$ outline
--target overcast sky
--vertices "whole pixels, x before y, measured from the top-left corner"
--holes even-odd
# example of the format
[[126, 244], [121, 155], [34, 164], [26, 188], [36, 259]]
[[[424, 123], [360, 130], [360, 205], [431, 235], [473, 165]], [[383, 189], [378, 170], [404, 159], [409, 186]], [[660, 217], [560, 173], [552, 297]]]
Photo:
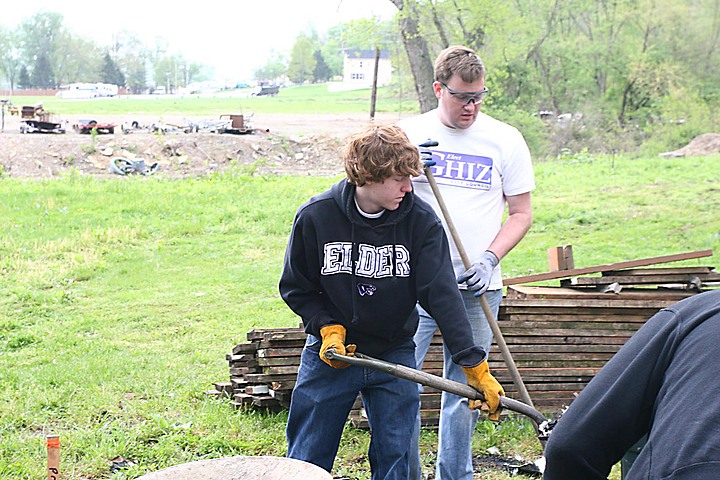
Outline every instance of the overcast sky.
[[357, 18], [390, 18], [397, 10], [390, 0], [233, 0], [225, 2], [211, 1], [124, 0], [108, 2], [90, 2], [86, 0], [5, 0], [0, 17], [0, 24], [14, 28], [22, 21], [43, 10], [63, 14], [65, 26], [74, 34], [90, 36], [98, 45], [110, 45], [114, 34], [123, 30], [135, 32], [145, 45], [154, 45], [156, 36], [166, 38], [172, 52], [181, 54], [188, 60], [214, 66], [220, 80], [236, 81], [250, 80], [255, 69], [265, 64], [269, 54], [272, 50], [288, 54], [298, 33], [314, 28], [322, 34], [331, 26]]

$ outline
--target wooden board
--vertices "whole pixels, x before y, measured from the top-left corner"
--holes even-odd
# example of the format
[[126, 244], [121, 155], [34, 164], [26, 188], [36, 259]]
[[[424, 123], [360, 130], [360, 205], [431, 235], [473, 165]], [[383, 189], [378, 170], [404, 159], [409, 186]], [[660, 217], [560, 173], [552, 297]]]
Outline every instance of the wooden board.
[[608, 264], [560, 271], [550, 272], [526, 276], [503, 279], [503, 285], [507, 286], [555, 279], [566, 278], [605, 271], [618, 270], [686, 260], [713, 256], [712, 250], [701, 250], [679, 254], [675, 254]]

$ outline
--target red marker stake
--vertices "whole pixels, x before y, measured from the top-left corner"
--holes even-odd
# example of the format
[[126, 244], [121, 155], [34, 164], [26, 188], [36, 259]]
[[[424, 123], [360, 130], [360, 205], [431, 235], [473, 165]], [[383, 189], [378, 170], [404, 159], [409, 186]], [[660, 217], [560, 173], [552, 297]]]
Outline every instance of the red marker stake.
[[60, 442], [59, 435], [47, 435], [46, 439], [47, 445], [47, 457], [48, 471], [47, 480], [59, 480], [59, 458]]

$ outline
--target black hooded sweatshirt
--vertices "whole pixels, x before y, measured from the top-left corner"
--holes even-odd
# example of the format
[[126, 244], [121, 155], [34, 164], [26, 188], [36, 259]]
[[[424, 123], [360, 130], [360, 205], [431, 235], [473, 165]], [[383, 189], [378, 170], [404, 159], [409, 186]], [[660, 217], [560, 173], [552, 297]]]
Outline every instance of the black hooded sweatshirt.
[[357, 351], [374, 357], [405, 343], [413, 337], [418, 325], [417, 301], [436, 319], [454, 361], [463, 366], [475, 366], [487, 356], [482, 348], [474, 345], [470, 325], [455, 278], [450, 258], [448, 241], [440, 221], [430, 206], [409, 192], [396, 210], [384, 212], [381, 218], [373, 220], [363, 217], [358, 211], [354, 200], [355, 186], [343, 179], [327, 191], [312, 198], [297, 210], [288, 244], [279, 289], [282, 297], [289, 307], [302, 318], [306, 332], [320, 338], [320, 329], [326, 325], [339, 324], [347, 328], [346, 344], [357, 344]]
[[720, 289], [694, 295], [660, 311], [645, 323], [588, 384], [570, 406], [551, 433], [545, 449], [546, 465], [543, 479], [548, 480], [599, 480], [607, 478], [613, 465], [644, 435], [648, 436], [647, 442], [630, 469], [622, 475], [627, 480], [707, 480], [720, 478], [720, 382], [717, 377], [720, 360]]

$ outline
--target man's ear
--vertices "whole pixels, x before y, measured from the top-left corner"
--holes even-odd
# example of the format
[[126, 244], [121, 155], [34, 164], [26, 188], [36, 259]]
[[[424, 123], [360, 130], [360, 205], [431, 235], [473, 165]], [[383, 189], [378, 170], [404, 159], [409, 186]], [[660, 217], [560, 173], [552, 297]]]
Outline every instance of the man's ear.
[[436, 82], [433, 82], [433, 88], [436, 98], [440, 99], [441, 92], [443, 87], [442, 86], [438, 81], [434, 81]]

